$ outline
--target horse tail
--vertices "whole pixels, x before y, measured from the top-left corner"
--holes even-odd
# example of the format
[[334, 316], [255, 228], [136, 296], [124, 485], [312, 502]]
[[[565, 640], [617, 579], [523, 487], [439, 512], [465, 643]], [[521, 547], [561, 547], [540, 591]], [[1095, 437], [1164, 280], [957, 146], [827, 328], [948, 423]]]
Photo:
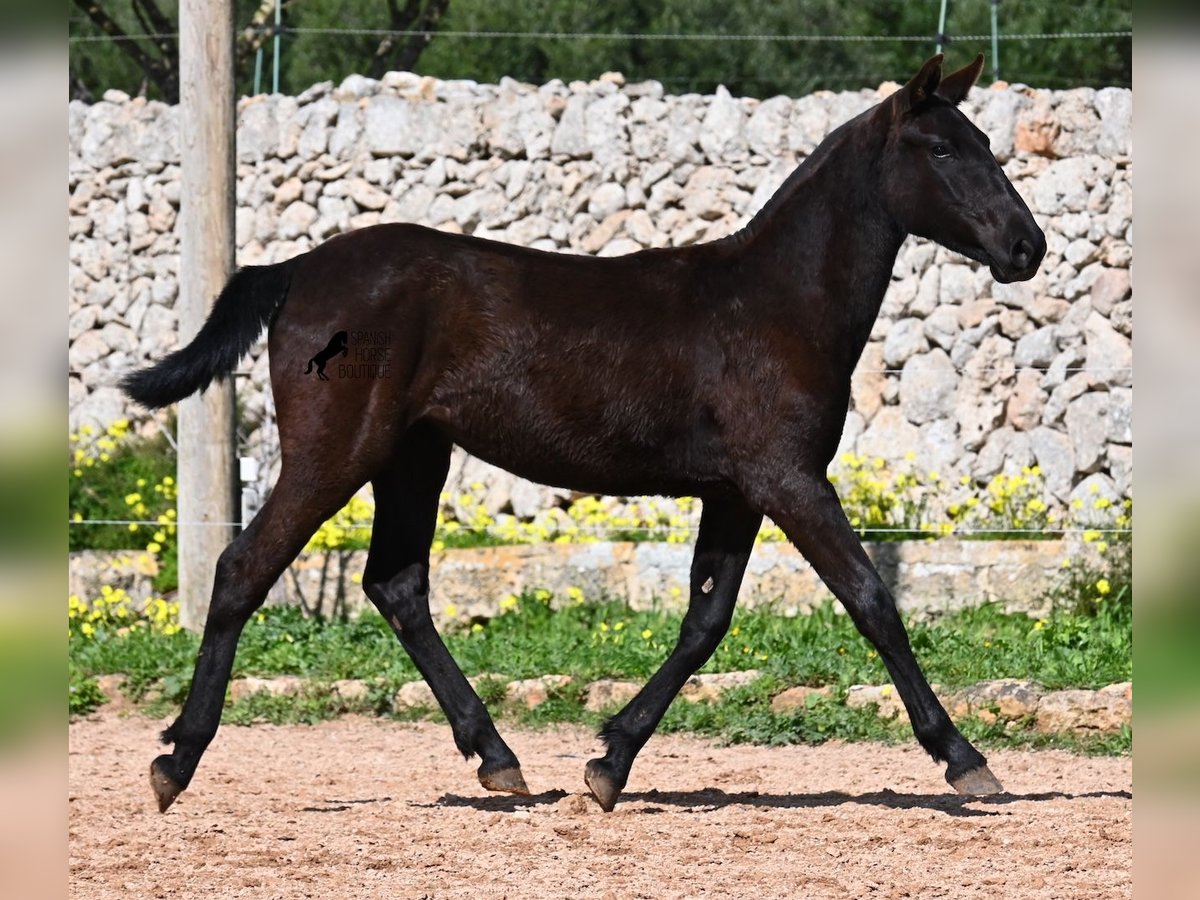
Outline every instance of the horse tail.
[[152, 366], [127, 375], [121, 382], [121, 387], [129, 397], [147, 408], [161, 408], [204, 389], [216, 378], [231, 372], [271, 321], [286, 297], [290, 286], [294, 262], [290, 260], [276, 265], [244, 267], [233, 274], [223, 289], [201, 329], [187, 346], [177, 350]]

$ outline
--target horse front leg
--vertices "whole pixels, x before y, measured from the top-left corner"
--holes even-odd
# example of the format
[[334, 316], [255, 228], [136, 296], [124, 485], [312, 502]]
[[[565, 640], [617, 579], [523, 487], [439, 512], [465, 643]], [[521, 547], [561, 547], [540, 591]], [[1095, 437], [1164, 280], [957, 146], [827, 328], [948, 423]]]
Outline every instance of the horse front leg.
[[878, 574], [846, 518], [834, 488], [822, 474], [790, 473], [784, 484], [777, 483], [753, 494], [762, 499], [767, 515], [778, 524], [849, 613], [860, 633], [875, 647], [888, 670], [907, 711], [917, 740], [935, 760], [947, 762], [946, 781], [960, 793], [978, 795], [1000, 792], [1003, 788], [988, 768], [985, 759], [959, 732], [929, 685], [912, 652], [907, 633], [892, 596]]
[[652, 734], [682, 685], [712, 656], [729, 627], [738, 592], [762, 517], [751, 509], [740, 496], [704, 500], [698, 537], [690, 574], [690, 602], [676, 646], [667, 660], [630, 703], [606, 723], [600, 735], [608, 748], [604, 757], [591, 760], [585, 768], [585, 783], [604, 811], [611, 811], [627, 781], [634, 758]]

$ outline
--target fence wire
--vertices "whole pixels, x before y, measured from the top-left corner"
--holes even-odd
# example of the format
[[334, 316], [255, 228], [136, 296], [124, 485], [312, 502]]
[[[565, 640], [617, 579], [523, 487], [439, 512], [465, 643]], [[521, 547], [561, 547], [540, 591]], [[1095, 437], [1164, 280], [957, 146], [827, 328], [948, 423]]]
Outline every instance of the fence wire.
[[[834, 34], [808, 34], [796, 33], [774, 34], [605, 32], [434, 30], [404, 30], [361, 28], [313, 28], [269, 25], [247, 29], [253, 32], [270, 36], [303, 35], [397, 38], [414, 37], [461, 39], [610, 40], [695, 42], [864, 43], [935, 43], [940, 36], [932, 34], [904, 35]], [[995, 36], [1002, 41], [1026, 41], [1133, 38], [1133, 30], [1031, 33], [1002, 33]], [[75, 35], [68, 36], [68, 43], [84, 43], [118, 41], [178, 39], [178, 32], [154, 33]], [[940, 35], [945, 41], [974, 41], [991, 40], [992, 34]]]

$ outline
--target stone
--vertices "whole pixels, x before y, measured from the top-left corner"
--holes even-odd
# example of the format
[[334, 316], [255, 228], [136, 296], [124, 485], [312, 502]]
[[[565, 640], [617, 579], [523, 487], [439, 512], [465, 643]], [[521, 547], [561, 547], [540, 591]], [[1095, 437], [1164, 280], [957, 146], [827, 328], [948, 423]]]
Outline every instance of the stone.
[[883, 348], [880, 343], [874, 342], [867, 345], [851, 377], [851, 391], [852, 407], [868, 422], [883, 403], [883, 392], [888, 378], [884, 372]]
[[1100, 313], [1092, 311], [1084, 326], [1084, 338], [1087, 350], [1087, 370], [1093, 384], [1104, 384], [1126, 387], [1133, 384], [1133, 344], [1128, 337], [1119, 334]]
[[1019, 309], [1004, 309], [999, 316], [999, 330], [1004, 337], [1015, 340], [1025, 335], [1031, 327], [1024, 312]]
[[527, 708], [532, 709], [544, 703], [549, 699], [552, 692], [559, 691], [573, 683], [574, 679], [570, 676], [549, 674], [534, 678], [509, 682], [505, 690], [505, 696], [506, 702], [523, 705]]
[[1017, 366], [1043, 368], [1048, 367], [1058, 353], [1054, 327], [1048, 325], [1037, 329], [1023, 336], [1017, 340], [1013, 354], [1013, 360]]
[[128, 327], [115, 322], [109, 322], [101, 329], [100, 334], [104, 342], [111, 351], [129, 353], [136, 352], [138, 345], [138, 340], [133, 330]]
[[1073, 444], [1076, 471], [1087, 474], [1098, 471], [1104, 461], [1109, 427], [1109, 397], [1107, 392], [1092, 391], [1084, 394], [1071, 402], [1065, 413], [1065, 423]]
[[307, 234], [309, 229], [316, 221], [319, 215], [317, 210], [302, 201], [297, 201], [290, 204], [281, 214], [278, 221], [278, 236], [284, 240], [291, 240]]
[[622, 707], [635, 697], [641, 689], [642, 685], [635, 682], [621, 681], [609, 679], [602, 679], [588, 685], [585, 691], [585, 709], [592, 712], [600, 712], [616, 707]]
[[588, 99], [585, 95], [572, 94], [567, 101], [553, 134], [550, 147], [551, 153], [555, 156], [562, 156], [574, 158], [583, 157], [589, 154], [587, 138], [585, 115]]
[[306, 681], [298, 676], [286, 675], [268, 678], [248, 677], [235, 679], [231, 682], [229, 691], [231, 701], [237, 702], [259, 694], [277, 697], [292, 697], [301, 696], [306, 690]]
[[1101, 127], [1100, 134], [1096, 144], [1096, 152], [1103, 156], [1129, 156], [1132, 152], [1132, 104], [1132, 91], [1124, 88], [1102, 88], [1096, 92], [1094, 103], [1100, 119]]
[[890, 459], [903, 456], [905, 452], [916, 449], [919, 445], [920, 435], [916, 426], [909, 422], [900, 409], [894, 406], [885, 406], [877, 412], [857, 442], [857, 452], [871, 458], [878, 457]]
[[787, 129], [792, 110], [792, 99], [782, 96], [776, 96], [763, 101], [752, 113], [746, 127], [746, 137], [751, 151], [772, 160], [783, 154], [787, 140]]
[[711, 162], [721, 162], [742, 159], [747, 155], [747, 144], [744, 132], [744, 115], [740, 102], [732, 97], [724, 85], [718, 85], [711, 100], [699, 134], [699, 145]]
[[1070, 515], [1072, 524], [1078, 527], [1094, 527], [1103, 528], [1112, 527], [1115, 516], [1114, 509], [1123, 498], [1112, 479], [1101, 473], [1095, 473], [1088, 476], [1073, 488], [1069, 496]]
[[962, 456], [962, 451], [957, 438], [958, 425], [952, 418], [940, 418], [920, 426], [919, 445], [916, 450], [918, 466], [926, 471], [947, 472], [954, 468]]
[[99, 307], [95, 305], [87, 305], [75, 310], [70, 316], [68, 322], [68, 339], [70, 343], [94, 327], [98, 317]]
[[1107, 440], [1116, 444], [1133, 445], [1133, 388], [1112, 388], [1108, 393], [1109, 400], [1107, 414]]
[[925, 352], [928, 348], [928, 343], [924, 333], [924, 325], [920, 319], [908, 318], [895, 323], [888, 331], [883, 347], [883, 359], [888, 368], [900, 368], [911, 357]]
[[1116, 490], [1121, 497], [1131, 497], [1133, 492], [1133, 447], [1110, 444], [1107, 451], [1109, 470]]
[[960, 304], [975, 298], [975, 285], [974, 272], [970, 266], [952, 263], [941, 266], [940, 271], [940, 285], [939, 298], [941, 304]]
[[81, 334], [70, 346], [68, 355], [70, 368], [74, 371], [79, 371], [107, 355], [109, 352], [109, 348], [100, 330], [90, 330]]
[[1102, 316], [1108, 316], [1116, 304], [1128, 297], [1131, 291], [1131, 277], [1128, 269], [1110, 268], [1105, 268], [1092, 284], [1090, 295], [1093, 309]]
[[717, 702], [730, 690], [748, 685], [758, 678], [759, 673], [756, 669], [723, 673], [714, 673], [694, 675], [689, 678], [680, 691], [679, 697], [690, 702]]
[[929, 341], [945, 350], [951, 349], [960, 331], [959, 316], [953, 307], [939, 306], [925, 318], [923, 328], [925, 336]]
[[1069, 497], [1075, 472], [1074, 448], [1070, 437], [1064, 433], [1042, 425], [1029, 432], [1030, 447], [1033, 453], [1035, 461], [1042, 471], [1045, 485], [1049, 491], [1062, 501]]
[[782, 714], [807, 709], [810, 703], [810, 698], [820, 698], [827, 699], [832, 697], [832, 688], [828, 686], [819, 687], [797, 686], [785, 690], [773, 697], [771, 701], [771, 708], [773, 713]]
[[1131, 686], [1127, 692], [1123, 685], [1097, 690], [1069, 690], [1050, 692], [1040, 699], [1036, 720], [1036, 728], [1045, 733], [1075, 732], [1080, 733], [1096, 732], [1101, 733], [1113, 733], [1132, 723], [1132, 707]]
[[1035, 682], [1012, 679], [999, 679], [977, 683], [954, 694], [947, 705], [947, 711], [952, 718], [973, 715], [989, 725], [998, 719], [1009, 721], [1022, 719], [1036, 714], [1046, 690]]
[[599, 222], [624, 207], [626, 197], [624, 188], [620, 185], [612, 182], [606, 182], [598, 187], [592, 192], [587, 205], [588, 213]]
[[900, 405], [908, 421], [918, 425], [938, 419], [952, 416], [955, 409], [958, 384], [957, 373], [948, 355], [940, 348], [911, 358], [904, 364], [900, 379]]
[[393, 710], [397, 712], [422, 709], [435, 709], [439, 707], [433, 693], [425, 681], [421, 680], [406, 683], [401, 686], [393, 697]]
[[1015, 470], [1008, 474], [1015, 474], [1021, 471], [1024, 467], [1033, 465], [1034, 460], [1029, 439], [1027, 435], [1010, 427], [1003, 427], [991, 432], [975, 458], [971, 473], [979, 482], [986, 482], [1002, 471]]
[[1007, 402], [1006, 411], [1006, 423], [1020, 431], [1028, 431], [1038, 426], [1042, 420], [1042, 414], [1047, 394], [1041, 389], [1041, 374], [1032, 369], [1024, 369], [1018, 373], [1016, 383]]
[[349, 197], [362, 209], [375, 211], [382, 210], [391, 199], [389, 194], [380, 188], [363, 178], [356, 178], [349, 180], [347, 187]]
[[892, 684], [884, 685], [852, 685], [848, 688], [845, 703], [849, 708], [866, 708], [874, 705], [879, 716], [891, 719], [906, 713], [905, 708], [898, 692]]
[[358, 679], [343, 679], [334, 681], [330, 687], [332, 695], [341, 700], [345, 705], [358, 705], [368, 702], [370, 695], [370, 685], [365, 681]]

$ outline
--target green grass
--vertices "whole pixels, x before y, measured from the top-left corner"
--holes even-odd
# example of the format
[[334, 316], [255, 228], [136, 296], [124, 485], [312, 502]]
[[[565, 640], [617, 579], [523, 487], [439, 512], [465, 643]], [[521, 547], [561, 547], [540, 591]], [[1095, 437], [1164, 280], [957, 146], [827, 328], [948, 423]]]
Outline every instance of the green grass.
[[[711, 704], [673, 703], [659, 731], [688, 731], [728, 741], [773, 744], [843, 740], [909, 740], [908, 722], [883, 720], [871, 710], [847, 708], [843, 701], [849, 684], [887, 682], [886, 669], [846, 616], [825, 605], [808, 616], [786, 617], [767, 610], [738, 611], [730, 632], [703, 671], [759, 670], [763, 677]], [[583, 710], [582, 686], [593, 679], [609, 677], [643, 681], [662, 664], [677, 636], [683, 614], [658, 610], [636, 611], [617, 601], [589, 602], [553, 609], [541, 591], [486, 623], [447, 630], [446, 643], [468, 676], [489, 673], [511, 680], [551, 673], [572, 675], [576, 680], [533, 711], [504, 704], [503, 681], [483, 682], [479, 692], [490, 708], [510, 721], [535, 726], [568, 721], [597, 727], [604, 717]], [[1030, 679], [1053, 689], [1098, 687], [1132, 678], [1132, 622], [1129, 602], [1095, 604], [1086, 611], [1065, 611], [1038, 621], [989, 606], [961, 611], [932, 620], [907, 622], [915, 651], [931, 682], [952, 689], [999, 677]], [[312, 680], [314, 689], [298, 698], [253, 697], [226, 706], [225, 722], [316, 722], [347, 710], [388, 715], [391, 697], [401, 684], [420, 677], [382, 618], [370, 614], [349, 622], [322, 622], [302, 616], [296, 608], [269, 608], [254, 616], [243, 631], [234, 676], [295, 674]], [[127, 674], [126, 691], [158, 715], [170, 714], [186, 696], [199, 638], [185, 631], [170, 635], [144, 629], [89, 639], [73, 635], [70, 641], [70, 713], [84, 713], [102, 702], [93, 676], [114, 671]], [[1009, 728], [969, 719], [961, 723], [965, 734], [987, 746], [1053, 746], [1092, 752], [1125, 752], [1131, 745], [1131, 734], [1086, 740], [1037, 734], [1025, 722]], [[834, 686], [832, 698], [814, 698], [805, 710], [786, 713], [772, 712], [769, 699], [785, 687], [802, 684]], [[360, 678], [373, 686], [367, 700], [349, 706], [319, 686], [342, 678]]]

